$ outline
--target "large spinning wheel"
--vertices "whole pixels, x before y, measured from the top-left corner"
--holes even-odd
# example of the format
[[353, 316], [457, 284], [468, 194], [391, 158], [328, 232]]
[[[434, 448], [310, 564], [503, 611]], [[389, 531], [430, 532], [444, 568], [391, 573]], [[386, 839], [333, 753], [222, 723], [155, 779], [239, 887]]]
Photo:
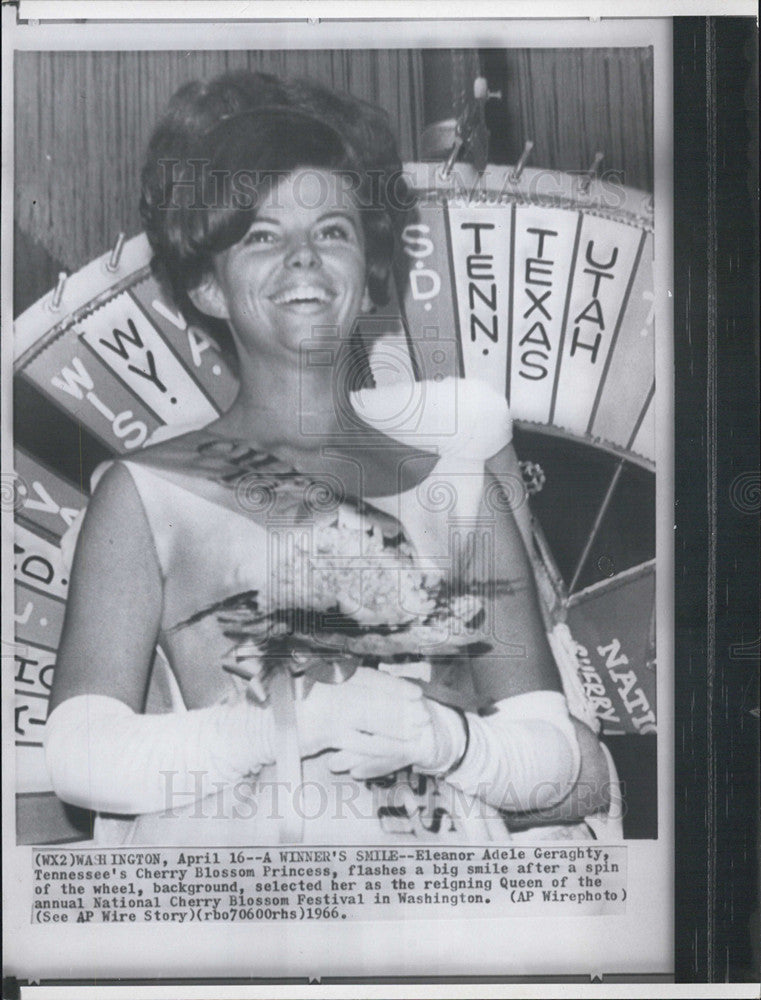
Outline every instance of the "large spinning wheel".
[[[469, 167], [442, 174], [432, 163], [409, 167], [420, 198], [417, 218], [405, 228], [397, 297], [382, 313], [367, 320], [369, 333], [407, 353], [418, 377], [479, 376], [507, 395], [516, 424], [516, 447], [535, 486], [544, 486], [533, 498], [534, 530], [530, 541], [548, 621], [563, 639], [566, 679], [605, 734], [644, 734], [655, 730], [654, 577], [654, 376], [652, 203], [648, 195], [592, 178], [535, 169], [488, 167], [481, 178]], [[161, 428], [211, 421], [231, 403], [235, 379], [209, 334], [186, 321], [150, 274], [148, 242], [140, 235], [87, 265], [18, 317], [15, 336], [16, 444], [16, 737], [20, 794], [49, 790], [40, 744], [68, 584], [59, 540], [85, 502], [90, 472], [101, 459], [139, 449]], [[394, 377], [384, 370], [384, 351], [376, 349], [370, 357], [378, 379]]]

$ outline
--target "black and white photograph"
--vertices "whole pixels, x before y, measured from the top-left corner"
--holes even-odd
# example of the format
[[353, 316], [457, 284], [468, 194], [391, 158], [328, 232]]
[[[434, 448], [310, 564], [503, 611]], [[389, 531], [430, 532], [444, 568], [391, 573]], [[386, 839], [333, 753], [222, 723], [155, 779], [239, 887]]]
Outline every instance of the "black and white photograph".
[[[625, 835], [617, 766], [636, 762], [629, 835], [656, 836], [655, 492], [652, 143], [652, 51], [616, 50], [191, 53], [19, 53], [16, 161], [38, 165], [18, 188], [18, 224], [30, 252], [47, 255], [61, 287], [31, 304], [17, 319], [18, 640], [30, 649], [18, 662], [17, 746], [51, 781], [50, 820], [82, 820], [97, 844], [381, 843], [591, 839], [598, 823], [617, 840]], [[581, 134], [563, 124], [606, 73], [617, 77], [620, 106], [612, 114], [605, 92]], [[514, 92], [518, 123], [499, 139], [505, 165], [489, 163], [489, 133], [508, 117], [507, 102], [489, 90], [488, 73]], [[71, 185], [85, 135], [101, 149], [84, 154], [92, 184]], [[79, 104], [102, 77], [122, 100]], [[108, 225], [120, 230], [106, 256], [85, 260]], [[36, 296], [19, 241], [17, 294]], [[88, 204], [117, 175], [126, 181], [95, 214]], [[604, 148], [621, 153], [619, 170], [601, 168]], [[52, 226], [41, 185], [62, 213]], [[137, 104], [152, 84], [156, 114]], [[42, 152], [65, 125], [54, 158]], [[48, 831], [18, 829], [35, 843]]]
[[[452, 975], [477, 974], [668, 973], [672, 970], [673, 706], [672, 502], [673, 402], [670, 109], [663, 85], [671, 44], [667, 19], [468, 27], [414, 25], [404, 39], [395, 24], [161, 23], [60, 28], [17, 26], [12, 62], [12, 261], [12, 347], [4, 340], [4, 390], [12, 392], [12, 427], [4, 427], [3, 513], [13, 540], [12, 634], [4, 640], [3, 693], [13, 723], [3, 810], [11, 809], [22, 917], [37, 939], [72, 943], [66, 976], [264, 975]], [[540, 942], [550, 928], [558, 946], [550, 956]]]

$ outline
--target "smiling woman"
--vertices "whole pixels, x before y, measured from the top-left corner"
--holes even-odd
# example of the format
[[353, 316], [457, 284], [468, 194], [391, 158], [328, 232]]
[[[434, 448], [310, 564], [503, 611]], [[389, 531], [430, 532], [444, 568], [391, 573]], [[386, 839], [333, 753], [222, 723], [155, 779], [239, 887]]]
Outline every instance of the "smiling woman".
[[[399, 178], [400, 160], [381, 111], [307, 83], [285, 83], [251, 74], [182, 89], [152, 139], [143, 176], [142, 213], [158, 273], [184, 306], [226, 323], [237, 356], [241, 389], [223, 416], [99, 469], [77, 544], [47, 728], [47, 760], [55, 789], [63, 799], [99, 811], [98, 839], [148, 843], [395, 842], [406, 839], [509, 840], [525, 827], [541, 825], [546, 835], [590, 837], [584, 817], [607, 808], [607, 765], [593, 732], [570, 718], [539, 610], [530, 564], [511, 508], [511, 421], [505, 398], [481, 382], [452, 378], [377, 389], [355, 357], [355, 325], [363, 312], [385, 301], [396, 237], [411, 206]], [[157, 648], [172, 677], [173, 712], [146, 714], [146, 693]], [[444, 488], [452, 503], [435, 501]]]
[[[261, 358], [266, 356], [275, 368], [271, 373], [289, 390], [300, 372], [293, 359], [313, 337], [313, 327], [347, 337], [359, 312], [371, 306], [366, 286], [365, 243], [360, 212], [351, 195], [347, 195], [339, 175], [325, 171], [297, 170], [271, 186], [257, 211], [256, 217], [242, 239], [216, 256], [210, 273], [189, 295], [200, 311], [229, 321], [241, 365], [243, 390], [260, 396]], [[329, 376], [326, 370], [312, 369], [313, 375], [321, 371], [323, 379]]]
[[299, 208], [320, 208], [326, 205], [330, 184], [321, 171], [337, 173], [336, 207], [360, 214], [366, 254], [368, 291], [376, 305], [386, 302], [395, 241], [413, 201], [403, 177], [396, 144], [382, 110], [308, 81], [283, 82], [258, 74], [235, 74], [204, 85], [190, 84], [180, 90], [150, 142], [143, 175], [141, 212], [146, 231], [156, 252], [156, 267], [164, 272], [180, 304], [187, 305], [187, 292], [209, 273], [214, 255], [243, 239], [254, 217], [261, 220], [263, 204], [275, 209], [273, 194], [283, 177], [300, 169], [293, 194]]

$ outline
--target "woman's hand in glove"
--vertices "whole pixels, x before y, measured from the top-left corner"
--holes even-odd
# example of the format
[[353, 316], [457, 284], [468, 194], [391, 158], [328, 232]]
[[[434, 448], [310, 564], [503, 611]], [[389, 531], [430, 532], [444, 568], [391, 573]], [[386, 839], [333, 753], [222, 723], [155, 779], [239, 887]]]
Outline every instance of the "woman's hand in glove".
[[436, 773], [444, 772], [460, 759], [465, 749], [466, 733], [462, 718], [457, 712], [425, 697], [418, 686], [402, 679], [391, 677], [379, 671], [367, 671], [368, 676], [363, 678], [366, 709], [359, 709], [355, 703], [347, 715], [352, 717], [348, 727], [339, 732], [335, 727], [332, 745], [338, 751], [330, 757], [329, 768], [336, 773], [347, 772], [359, 780], [383, 776], [408, 766]]
[[342, 751], [360, 757], [395, 759], [406, 756], [410, 747], [432, 743], [431, 716], [420, 688], [412, 683], [369, 668], [359, 667], [348, 680], [338, 684], [315, 683], [305, 698], [296, 702], [297, 721], [301, 756], [308, 757], [329, 748]]

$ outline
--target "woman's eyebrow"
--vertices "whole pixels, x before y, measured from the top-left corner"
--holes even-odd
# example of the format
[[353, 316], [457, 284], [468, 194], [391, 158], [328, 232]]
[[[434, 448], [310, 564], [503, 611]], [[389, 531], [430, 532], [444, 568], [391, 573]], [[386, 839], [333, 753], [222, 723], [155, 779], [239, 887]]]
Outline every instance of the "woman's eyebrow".
[[338, 218], [349, 223], [356, 228], [357, 224], [354, 215], [349, 211], [342, 209], [329, 209], [318, 218], [317, 222], [320, 223], [332, 218]]
[[[329, 209], [318, 217], [317, 222], [321, 222], [330, 218], [339, 218], [348, 222], [353, 225], [357, 224], [351, 212], [341, 209]], [[259, 223], [269, 224], [275, 226], [281, 226], [284, 220], [258, 214], [251, 224], [252, 227]]]

